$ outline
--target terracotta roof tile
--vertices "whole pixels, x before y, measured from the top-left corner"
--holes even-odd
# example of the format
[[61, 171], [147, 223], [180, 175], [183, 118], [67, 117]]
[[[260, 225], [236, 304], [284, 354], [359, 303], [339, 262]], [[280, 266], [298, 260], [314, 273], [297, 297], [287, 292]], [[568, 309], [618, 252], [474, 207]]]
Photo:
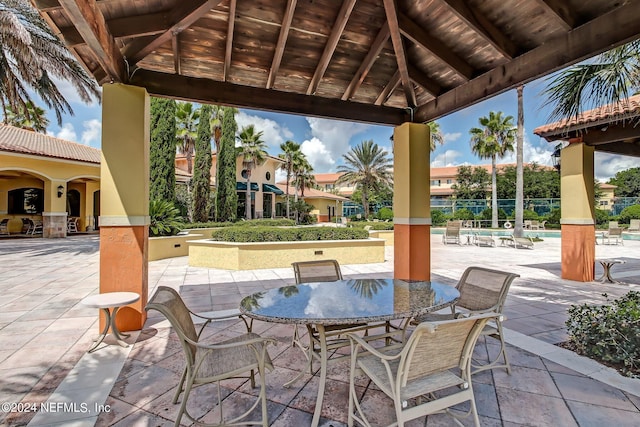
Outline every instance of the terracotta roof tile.
[[[305, 188], [304, 193], [304, 198], [318, 198], [335, 200], [342, 201], [346, 201], [350, 199], [344, 197], [330, 193], [324, 192], [320, 190], [308, 188]], [[276, 186], [286, 194], [286, 185], [281, 184], [277, 183]], [[295, 193], [294, 187], [289, 186], [289, 195], [294, 197]], [[301, 198], [300, 192], [297, 193]]]
[[100, 164], [101, 158], [101, 153], [99, 149], [69, 141], [64, 140], [47, 135], [6, 125], [0, 124], [0, 150], [18, 153], [34, 155], [78, 161]]
[[544, 137], [549, 134], [556, 135], [570, 131], [589, 127], [598, 124], [599, 122], [606, 123], [614, 121], [622, 120], [640, 115], [640, 95], [634, 95], [618, 103], [610, 104], [587, 111], [580, 114], [576, 118], [559, 120], [560, 121], [544, 125], [533, 130], [534, 134]]

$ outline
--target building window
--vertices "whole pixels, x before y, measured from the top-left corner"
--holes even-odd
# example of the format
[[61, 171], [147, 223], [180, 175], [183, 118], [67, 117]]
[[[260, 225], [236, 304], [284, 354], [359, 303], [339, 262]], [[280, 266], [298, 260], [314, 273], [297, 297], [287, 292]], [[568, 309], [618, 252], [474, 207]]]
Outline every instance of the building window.
[[335, 184], [326, 184], [325, 187], [326, 190], [331, 190], [335, 188]]
[[271, 178], [271, 173], [267, 171], [265, 175], [267, 181], [269, 181]]
[[67, 192], [67, 212], [69, 216], [74, 217], [80, 217], [80, 191], [73, 189]]
[[21, 188], [8, 191], [8, 207], [7, 214], [41, 214], [44, 209], [44, 192], [42, 189], [34, 188]]
[[441, 180], [431, 180], [430, 183], [431, 186], [440, 186], [441, 184]]
[[608, 206], [608, 201], [604, 200], [602, 200], [599, 202], [600, 206]]
[[453, 184], [453, 179], [448, 179], [447, 178], [446, 183], [449, 185]]

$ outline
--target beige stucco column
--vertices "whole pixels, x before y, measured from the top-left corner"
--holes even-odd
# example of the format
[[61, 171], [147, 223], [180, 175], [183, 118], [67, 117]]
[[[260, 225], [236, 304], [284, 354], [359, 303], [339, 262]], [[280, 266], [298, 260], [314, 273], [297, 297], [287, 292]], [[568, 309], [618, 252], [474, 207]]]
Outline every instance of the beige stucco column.
[[562, 278], [564, 279], [586, 282], [594, 280], [595, 258], [594, 183], [594, 148], [581, 143], [573, 143], [561, 150], [561, 225], [562, 233], [561, 238]]
[[43, 238], [59, 238], [66, 237], [67, 225], [67, 214], [66, 210], [67, 190], [67, 185], [66, 181], [52, 180], [44, 180], [44, 210], [42, 214], [43, 220]]
[[148, 297], [149, 173], [149, 97], [145, 89], [121, 84], [106, 84], [103, 88], [101, 183], [100, 248], [100, 292], [127, 291], [139, 293], [142, 297], [138, 302], [119, 310], [116, 324], [122, 331], [141, 329], [147, 316], [144, 310]]
[[397, 127], [394, 132], [394, 278], [408, 280], [430, 280], [430, 230], [431, 226], [430, 205], [430, 138], [429, 126], [422, 124], [406, 123]]

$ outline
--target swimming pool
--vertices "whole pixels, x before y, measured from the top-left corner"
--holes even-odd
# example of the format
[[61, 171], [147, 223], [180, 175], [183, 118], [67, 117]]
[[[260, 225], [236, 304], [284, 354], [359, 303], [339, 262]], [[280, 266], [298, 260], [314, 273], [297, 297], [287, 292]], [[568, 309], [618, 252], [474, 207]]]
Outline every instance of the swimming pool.
[[[460, 234], [464, 236], [468, 234], [477, 233], [483, 236], [487, 236], [492, 235], [496, 237], [508, 236], [512, 234], [513, 229], [508, 230], [488, 229], [471, 229], [473, 230], [463, 229]], [[524, 237], [557, 238], [561, 238], [561, 230], [524, 230]], [[635, 241], [640, 240], [640, 234], [636, 233], [622, 233], [623, 240], [633, 240]], [[431, 228], [431, 234], [440, 235], [444, 233], [444, 228]], [[596, 230], [596, 233], [601, 233], [606, 230]]]

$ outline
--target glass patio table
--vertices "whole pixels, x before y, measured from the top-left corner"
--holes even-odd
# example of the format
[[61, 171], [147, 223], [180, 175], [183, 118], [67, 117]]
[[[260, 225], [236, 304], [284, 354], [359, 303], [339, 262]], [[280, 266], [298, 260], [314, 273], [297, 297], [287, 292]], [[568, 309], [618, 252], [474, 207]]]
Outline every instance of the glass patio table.
[[[316, 404], [311, 425], [315, 427], [319, 424], [326, 380], [328, 352], [327, 339], [332, 333], [332, 326], [356, 325], [352, 330], [358, 330], [357, 326], [400, 319], [406, 320], [404, 328], [410, 318], [447, 307], [459, 298], [459, 292], [454, 287], [434, 282], [420, 281], [407, 281], [395, 279], [348, 279], [331, 282], [317, 282], [286, 286], [252, 294], [244, 298], [239, 305], [241, 313], [253, 319], [269, 322], [306, 325], [310, 332], [316, 330], [320, 347], [318, 356], [312, 350], [308, 356], [310, 364], [314, 355], [320, 360], [319, 385]], [[333, 330], [333, 336], [346, 332], [343, 330]]]

